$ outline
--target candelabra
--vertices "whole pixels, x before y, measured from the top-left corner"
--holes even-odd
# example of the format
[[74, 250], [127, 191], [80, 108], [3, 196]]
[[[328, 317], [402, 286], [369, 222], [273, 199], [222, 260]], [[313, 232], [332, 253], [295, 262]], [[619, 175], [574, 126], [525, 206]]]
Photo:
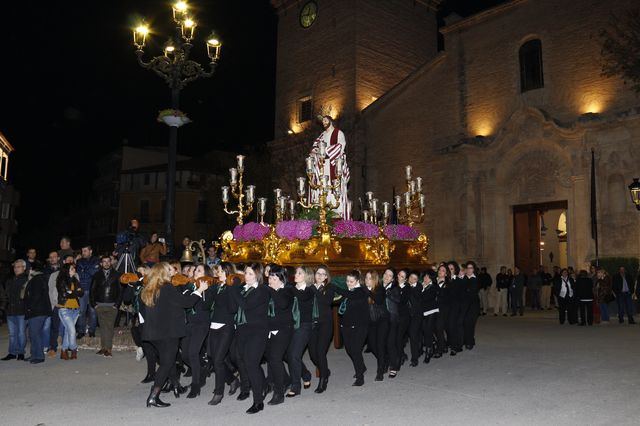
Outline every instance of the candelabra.
[[282, 190], [279, 187], [274, 190], [275, 204], [274, 202], [275, 212], [275, 222], [278, 223], [284, 220], [295, 220], [296, 202], [288, 196], [283, 194]]
[[390, 202], [382, 202], [382, 211], [379, 210], [380, 201], [376, 198], [374, 198], [374, 193], [370, 191], [365, 193], [368, 207], [362, 211], [363, 217], [363, 221], [369, 223], [375, 224], [382, 228], [387, 224], [390, 216]]
[[[243, 186], [244, 160], [244, 155], [237, 155], [237, 167], [229, 169], [230, 173], [230, 186], [222, 186], [222, 199], [224, 206], [224, 212], [230, 215], [237, 215], [236, 219], [239, 225], [243, 224], [243, 220], [253, 211], [253, 207], [255, 192], [255, 185], [248, 185], [245, 190]], [[236, 199], [238, 200], [237, 209], [232, 211], [228, 210], [229, 196], [229, 192]]]
[[[307, 192], [305, 177], [297, 177], [299, 202], [297, 204], [306, 209], [319, 208], [319, 229], [322, 236], [329, 235], [330, 231], [327, 222], [327, 209], [335, 210], [340, 207], [340, 190], [343, 164], [341, 158], [337, 159], [336, 164], [336, 177], [331, 183], [329, 175], [325, 174], [325, 168], [326, 144], [320, 141], [318, 152], [318, 163], [320, 174], [317, 181], [314, 180], [314, 162], [313, 157], [309, 156], [306, 160], [306, 171], [308, 180], [309, 194], [309, 199], [306, 203], [304, 199]], [[333, 200], [329, 200], [329, 196], [332, 196]]]
[[422, 223], [424, 219], [425, 197], [422, 191], [422, 177], [417, 177], [412, 180], [412, 167], [408, 164], [405, 168], [407, 190], [402, 196], [398, 195], [395, 198], [395, 206], [397, 210], [398, 218], [398, 222], [411, 226], [417, 223]]

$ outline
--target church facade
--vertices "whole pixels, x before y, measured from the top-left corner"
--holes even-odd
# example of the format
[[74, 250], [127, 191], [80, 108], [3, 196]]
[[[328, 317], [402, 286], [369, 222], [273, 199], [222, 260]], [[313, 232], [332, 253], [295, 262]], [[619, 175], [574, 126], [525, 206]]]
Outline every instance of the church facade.
[[[392, 188], [400, 194], [405, 191], [404, 165], [412, 165], [416, 176], [422, 176], [427, 199], [426, 218], [420, 226], [431, 239], [430, 259], [474, 259], [494, 273], [500, 265], [518, 266], [528, 272], [536, 265], [586, 267], [595, 256], [590, 206], [592, 149], [595, 160], [599, 247], [601, 257], [638, 257], [640, 250], [639, 216], [629, 198], [627, 186], [639, 173], [635, 160], [640, 154], [640, 99], [617, 77], [603, 77], [600, 30], [608, 26], [612, 15], [621, 16], [636, 4], [631, 0], [608, 2], [589, 0], [562, 2], [550, 0], [513, 0], [466, 18], [448, 17], [441, 31], [445, 47], [438, 52], [435, 13], [437, 3], [398, 0], [391, 2], [355, 0], [340, 3], [341, 7], [354, 7], [355, 21], [367, 19], [358, 11], [383, 4], [399, 10], [418, 8], [410, 19], [389, 11], [405, 30], [383, 35], [397, 40], [386, 66], [399, 70], [394, 74], [375, 70], [365, 79], [358, 80], [359, 51], [385, 51], [374, 38], [369, 39], [363, 23], [364, 35], [344, 40], [340, 47], [353, 49], [353, 80], [332, 83], [347, 90], [353, 98], [332, 111], [347, 134], [347, 143], [354, 162], [350, 198], [356, 200], [369, 190], [382, 200], [391, 201]], [[311, 87], [323, 76], [293, 68], [282, 74], [279, 49], [276, 126], [288, 116], [296, 126], [296, 102], [311, 96], [315, 103], [331, 104], [332, 97], [304, 95], [281, 80]], [[271, 144], [273, 153], [297, 149], [303, 154], [312, 126], [294, 129]], [[305, 2], [278, 2], [282, 30], [285, 11], [292, 16]], [[318, 21], [333, 10], [331, 1], [316, 1]], [[279, 33], [279, 44], [302, 43], [292, 35], [293, 28]], [[413, 64], [401, 55], [404, 43], [417, 56]], [[378, 81], [379, 93], [363, 95], [372, 85], [369, 81]], [[333, 64], [338, 69], [347, 64], [334, 57]], [[310, 34], [315, 24], [297, 31]], [[420, 57], [422, 63], [407, 71]], [[336, 16], [334, 29], [342, 20]]]

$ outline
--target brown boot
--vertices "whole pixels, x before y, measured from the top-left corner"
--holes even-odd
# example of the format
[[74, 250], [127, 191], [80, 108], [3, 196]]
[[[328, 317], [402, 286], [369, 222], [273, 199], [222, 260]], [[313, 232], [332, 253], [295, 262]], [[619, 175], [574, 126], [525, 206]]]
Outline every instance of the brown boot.
[[62, 349], [60, 355], [60, 359], [65, 360], [69, 360], [69, 358], [67, 350]]
[[77, 359], [77, 350], [72, 350], [71, 353], [70, 359], [74, 360]]

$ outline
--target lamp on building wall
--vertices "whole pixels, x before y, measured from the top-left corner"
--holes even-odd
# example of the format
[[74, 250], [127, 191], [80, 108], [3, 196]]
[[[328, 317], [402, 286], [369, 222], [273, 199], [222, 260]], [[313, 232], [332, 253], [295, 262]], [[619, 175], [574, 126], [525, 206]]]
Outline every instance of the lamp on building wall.
[[640, 209], [640, 178], [634, 178], [632, 183], [628, 186], [630, 193], [631, 199], [634, 204], [639, 211]]

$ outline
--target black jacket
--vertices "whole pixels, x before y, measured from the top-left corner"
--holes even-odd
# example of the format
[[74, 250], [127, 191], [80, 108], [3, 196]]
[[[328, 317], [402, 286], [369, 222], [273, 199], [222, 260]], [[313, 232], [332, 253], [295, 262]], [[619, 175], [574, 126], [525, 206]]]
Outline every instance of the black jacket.
[[462, 278], [463, 286], [463, 295], [464, 299], [470, 303], [477, 302], [479, 303], [479, 298], [478, 293], [480, 288], [479, 285], [479, 279], [476, 277], [468, 277], [466, 276]]
[[185, 309], [192, 307], [197, 302], [202, 299], [196, 294], [186, 295], [182, 294], [179, 289], [168, 283], [160, 286], [160, 291], [154, 306], [145, 306], [141, 299], [141, 313], [145, 321], [142, 333], [143, 340], [151, 341], [172, 338], [180, 338], [186, 336], [186, 326]]
[[418, 283], [413, 288], [409, 283], [405, 288], [409, 287], [409, 300], [408, 304], [410, 316], [414, 317], [418, 317], [422, 316], [422, 308], [421, 299], [422, 295], [421, 291], [422, 289], [422, 285]]
[[589, 277], [579, 277], [576, 282], [575, 289], [576, 298], [579, 300], [593, 300], [594, 296], [593, 289], [594, 284], [592, 279]]
[[294, 286], [292, 286], [292, 290], [294, 295], [298, 301], [298, 305], [300, 313], [300, 322], [303, 323], [307, 322], [312, 323], [313, 302], [314, 298], [314, 293], [312, 289], [313, 286], [308, 286], [303, 290], [299, 290]]
[[211, 322], [219, 323], [229, 325], [235, 325], [235, 315], [238, 309], [236, 301], [232, 294], [235, 291], [233, 287], [218, 284], [218, 285], [208, 288], [206, 297], [212, 300], [210, 319]]
[[439, 308], [438, 301], [438, 297], [440, 292], [440, 288], [437, 283], [432, 283], [421, 290], [421, 309], [423, 314], [426, 312]]
[[400, 317], [407, 317], [410, 315], [409, 306], [410, 291], [411, 287], [406, 281], [403, 288], [398, 283], [398, 287], [400, 292], [400, 301], [398, 304], [398, 311]]
[[[210, 287], [203, 293], [203, 297], [193, 306], [186, 311], [186, 316], [187, 324], [210, 325], [211, 307], [214, 301], [214, 297], [212, 293], [212, 287]], [[180, 286], [180, 289], [184, 295], [191, 295], [196, 289], [196, 284], [188, 284], [190, 285]]]
[[492, 284], [492, 280], [491, 276], [487, 273], [480, 273], [478, 276], [479, 284], [479, 288], [485, 290], [489, 289]]
[[365, 288], [361, 286], [352, 290], [344, 289], [335, 286], [335, 292], [343, 296], [347, 301], [347, 309], [341, 317], [341, 325], [346, 327], [359, 326], [368, 326], [370, 319], [368, 299], [369, 293]]
[[[612, 288], [615, 294], [621, 294], [623, 289], [623, 281], [622, 276], [618, 273], [614, 273], [612, 279]], [[629, 274], [625, 274], [625, 276], [629, 290], [629, 293], [633, 295], [635, 287], [635, 282]]]
[[40, 273], [37, 275], [31, 277], [25, 289], [24, 299], [25, 319], [27, 319], [39, 316], [50, 316], [52, 312], [52, 308], [50, 303], [48, 291], [48, 279], [44, 274]]
[[[58, 294], [58, 305], [64, 306], [69, 299], [75, 299], [79, 302], [79, 298], [83, 296], [84, 292], [78, 281], [73, 289], [68, 285], [71, 283], [67, 282], [63, 283], [58, 280], [56, 282], [56, 287]], [[60, 275], [57, 276], [60, 277]]]
[[501, 273], [498, 273], [496, 277], [496, 288], [499, 290], [508, 289], [510, 285], [510, 279], [509, 275]]
[[329, 283], [317, 289], [315, 285], [311, 286], [318, 307], [319, 317], [316, 322], [319, 323], [331, 323], [333, 320], [333, 316], [332, 307], [335, 294], [335, 287], [333, 284]]
[[390, 321], [395, 323], [399, 321], [399, 306], [402, 297], [400, 289], [397, 283], [395, 281], [391, 283], [391, 285], [385, 292], [387, 309], [389, 313]]
[[[370, 291], [367, 287], [363, 287], [368, 296], [374, 303], [369, 305], [370, 310], [376, 308], [381, 316], [380, 318], [386, 321], [389, 319], [389, 313], [387, 308], [386, 299], [386, 292], [383, 286], [380, 284], [375, 292]], [[371, 314], [370, 317], [371, 320]]]
[[90, 305], [94, 307], [99, 303], [107, 303], [115, 305], [119, 305], [121, 303], [122, 293], [122, 286], [119, 281], [120, 273], [112, 269], [110, 270], [108, 279], [105, 278], [104, 270], [101, 269], [93, 275], [89, 295]]
[[[562, 286], [562, 278], [559, 274], [554, 280], [553, 287], [553, 291], [556, 296], [556, 297], [561, 298], [560, 293]], [[573, 292], [573, 296], [570, 298], [573, 299], [576, 297], [576, 285], [574, 280], [570, 277], [568, 277], [568, 281], [571, 288]], [[565, 294], [565, 299], [569, 299], [569, 293], [567, 292], [566, 296]]]
[[438, 297], [437, 302], [439, 309], [444, 310], [449, 309], [452, 303], [452, 295], [450, 283], [449, 279], [445, 278], [444, 284], [441, 288], [436, 279], [435, 283], [439, 287], [438, 292]]
[[244, 284], [232, 287], [233, 291], [232, 294], [238, 306], [238, 309], [243, 309], [246, 320], [246, 324], [238, 325], [238, 327], [250, 327], [255, 328], [268, 329], [268, 306], [270, 298], [269, 290], [267, 285], [262, 285], [258, 284], [256, 288], [243, 295], [241, 293], [245, 286]]
[[292, 288], [288, 286], [278, 290], [274, 290], [267, 286], [270, 294], [270, 300], [273, 301], [274, 311], [274, 316], [268, 318], [268, 330], [278, 330], [292, 327], [293, 323], [292, 309], [293, 299], [294, 297]]
[[24, 273], [10, 278], [5, 283], [6, 302], [5, 311], [6, 316], [25, 315], [24, 301], [23, 299], [24, 293], [24, 289], [28, 280], [28, 273]]

